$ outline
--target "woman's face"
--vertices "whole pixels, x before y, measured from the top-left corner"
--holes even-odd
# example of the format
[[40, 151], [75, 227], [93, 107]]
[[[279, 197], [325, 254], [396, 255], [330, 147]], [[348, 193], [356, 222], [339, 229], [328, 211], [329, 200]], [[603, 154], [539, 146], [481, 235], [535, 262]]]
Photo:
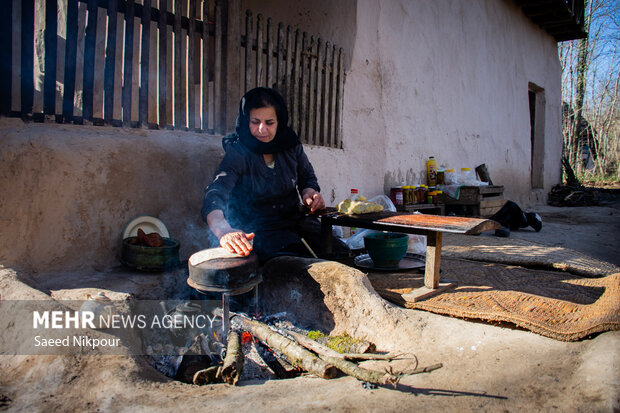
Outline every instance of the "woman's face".
[[251, 109], [249, 115], [249, 128], [252, 135], [262, 142], [267, 143], [273, 140], [276, 134], [278, 123], [276, 113], [274, 108], [270, 106]]

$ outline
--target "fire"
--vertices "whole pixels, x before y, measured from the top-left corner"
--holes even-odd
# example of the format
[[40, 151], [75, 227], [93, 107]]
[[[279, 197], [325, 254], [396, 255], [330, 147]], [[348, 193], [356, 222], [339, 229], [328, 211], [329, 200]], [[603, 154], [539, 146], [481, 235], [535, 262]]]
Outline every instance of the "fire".
[[242, 335], [242, 344], [245, 344], [250, 342], [253, 340], [253, 336], [249, 333], [247, 332], [243, 332]]

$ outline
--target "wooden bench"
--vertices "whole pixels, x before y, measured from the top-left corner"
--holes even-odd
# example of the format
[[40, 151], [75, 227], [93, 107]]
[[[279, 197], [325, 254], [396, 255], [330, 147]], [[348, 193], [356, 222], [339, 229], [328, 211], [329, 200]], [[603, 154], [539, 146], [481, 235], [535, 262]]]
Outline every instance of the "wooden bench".
[[412, 214], [400, 212], [382, 211], [382, 212], [359, 215], [346, 215], [335, 212], [325, 214], [321, 216], [322, 253], [329, 255], [332, 251], [332, 225], [363, 228], [385, 231], [424, 235], [427, 237], [427, 244], [424, 286], [403, 296], [407, 301], [415, 302], [457, 285], [448, 281], [440, 282], [440, 268], [442, 241], [443, 232], [473, 235], [500, 228], [500, 224], [491, 220], [449, 216], [440, 216], [424, 214]]

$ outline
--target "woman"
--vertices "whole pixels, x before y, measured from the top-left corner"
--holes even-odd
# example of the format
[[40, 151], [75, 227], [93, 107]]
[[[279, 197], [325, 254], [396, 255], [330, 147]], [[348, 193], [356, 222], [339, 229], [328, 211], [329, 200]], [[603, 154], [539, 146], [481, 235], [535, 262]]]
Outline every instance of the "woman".
[[[229, 251], [246, 256], [253, 250], [257, 253], [261, 262], [276, 255], [284, 253], [310, 256], [301, 240], [302, 236], [317, 252], [320, 248], [320, 225], [317, 219], [308, 217], [303, 213], [302, 202], [310, 213], [323, 209], [325, 205], [315, 173], [295, 132], [287, 126], [288, 112], [282, 96], [276, 90], [259, 87], [247, 92], [240, 103], [236, 127], [236, 132], [223, 138], [223, 145], [226, 153], [211, 183], [205, 192], [201, 215], [219, 241], [219, 245]], [[338, 240], [334, 240], [335, 251], [347, 250], [347, 246]]]

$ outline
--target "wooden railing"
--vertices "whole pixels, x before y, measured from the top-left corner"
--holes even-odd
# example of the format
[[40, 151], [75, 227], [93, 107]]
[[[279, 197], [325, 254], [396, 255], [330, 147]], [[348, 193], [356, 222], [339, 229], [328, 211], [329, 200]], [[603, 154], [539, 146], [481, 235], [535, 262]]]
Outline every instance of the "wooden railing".
[[32, 117], [36, 122], [50, 117], [59, 122], [68, 122], [168, 128], [211, 132], [226, 130], [225, 120], [223, 39], [226, 32], [226, 0], [9, 0], [3, 4], [3, 15], [0, 19], [3, 46], [0, 50], [0, 112], [5, 115]]
[[342, 148], [342, 110], [344, 78], [344, 50], [324, 40], [293, 29], [280, 23], [276, 27], [270, 18], [266, 19], [259, 13], [254, 20], [252, 11], [246, 11], [245, 33], [242, 37], [241, 45], [244, 49], [245, 63], [244, 87], [246, 91], [257, 86], [272, 87], [280, 91], [287, 103], [290, 115], [290, 125], [298, 134], [303, 143], [338, 148]]

